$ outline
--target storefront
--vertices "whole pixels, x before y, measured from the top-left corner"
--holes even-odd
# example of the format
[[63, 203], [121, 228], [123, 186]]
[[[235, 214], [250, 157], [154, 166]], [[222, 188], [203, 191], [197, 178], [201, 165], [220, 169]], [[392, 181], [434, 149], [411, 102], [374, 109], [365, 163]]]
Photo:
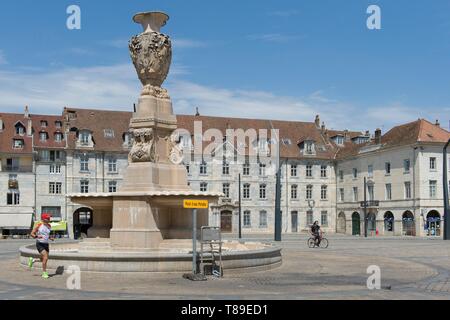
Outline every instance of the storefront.
[[438, 237], [441, 236], [441, 218], [440, 214], [436, 211], [432, 211], [428, 213], [425, 225], [426, 236], [434, 236]]

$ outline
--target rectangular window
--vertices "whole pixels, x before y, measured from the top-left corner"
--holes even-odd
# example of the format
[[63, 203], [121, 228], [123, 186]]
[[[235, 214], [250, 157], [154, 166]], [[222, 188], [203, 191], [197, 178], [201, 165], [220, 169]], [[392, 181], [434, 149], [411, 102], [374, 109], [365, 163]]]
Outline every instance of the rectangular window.
[[201, 183], [200, 186], [200, 191], [203, 192], [207, 192], [207, 190], [208, 184], [206, 183]]
[[202, 175], [206, 175], [207, 173], [207, 165], [205, 161], [203, 161], [200, 165], [200, 174]]
[[306, 222], [308, 226], [309, 224], [309, 226], [313, 224], [313, 213], [312, 211], [308, 211], [306, 214]]
[[250, 199], [250, 184], [244, 184], [243, 189], [243, 199]]
[[354, 179], [358, 178], [358, 172], [357, 168], [353, 168], [353, 177]]
[[404, 162], [404, 173], [409, 173], [410, 171], [410, 159], [405, 159]]
[[339, 178], [340, 182], [343, 182], [344, 180], [344, 172], [345, 171], [341, 170], [339, 172]]
[[306, 142], [306, 154], [313, 154], [313, 143], [311, 142]]
[[86, 155], [81, 155], [80, 158], [80, 171], [83, 172], [88, 172], [89, 170], [89, 157]]
[[374, 186], [368, 186], [368, 200], [370, 201], [374, 201]]
[[321, 200], [327, 200], [327, 186], [321, 186]]
[[187, 174], [190, 174], [190, 165], [188, 164], [184, 167], [186, 167], [186, 170]]
[[50, 161], [57, 161], [62, 160], [62, 155], [61, 151], [53, 150], [54, 151], [50, 151], [49, 155], [50, 157]]
[[87, 180], [81, 180], [80, 183], [80, 192], [83, 193], [89, 193], [89, 181]]
[[262, 176], [266, 176], [266, 164], [264, 164], [260, 163], [259, 168], [259, 175]]
[[298, 186], [296, 185], [292, 185], [291, 188], [291, 199], [293, 200], [297, 200], [298, 198]]
[[435, 157], [431, 157], [430, 160], [430, 170], [434, 170], [433, 171], [437, 169], [436, 164], [436, 159]]
[[266, 211], [262, 211], [260, 212], [259, 227], [262, 228], [267, 228], [268, 225], [267, 220], [267, 213]]
[[390, 162], [386, 162], [385, 165], [385, 173], [386, 175], [390, 175], [391, 173], [391, 164]]
[[353, 187], [353, 200], [354, 202], [358, 202], [359, 201], [358, 188], [359, 187]]
[[306, 194], [306, 198], [307, 200], [311, 200], [313, 197], [313, 187], [312, 185], [308, 185], [307, 187]]
[[312, 165], [307, 165], [306, 168], [306, 177], [312, 177]]
[[260, 199], [264, 199], [262, 200], [266, 199], [266, 186], [267, 185], [264, 184], [260, 185]]
[[322, 165], [321, 168], [321, 178], [326, 178], [327, 176], [327, 167], [326, 165]]
[[244, 228], [250, 228], [251, 226], [251, 215], [250, 211], [245, 211], [244, 213], [243, 220], [243, 224]]
[[7, 193], [7, 205], [20, 205], [20, 193], [17, 191], [11, 191]]
[[49, 161], [50, 159], [50, 154], [49, 150], [41, 150], [38, 152], [40, 161]]
[[13, 147], [16, 149], [22, 149], [24, 145], [24, 141], [20, 139], [14, 139], [13, 142]]
[[321, 224], [323, 227], [327, 227], [328, 225], [328, 215], [327, 211], [322, 211], [321, 214]]
[[246, 161], [243, 165], [243, 175], [245, 176], [249, 176], [250, 174], [250, 164], [247, 162]]
[[228, 183], [224, 183], [223, 186], [223, 192], [225, 196], [225, 198], [230, 198], [230, 184]]
[[109, 158], [108, 161], [108, 172], [111, 173], [117, 173], [117, 159], [113, 158]]
[[405, 199], [410, 199], [412, 198], [411, 187], [411, 182], [405, 182]]
[[39, 135], [40, 137], [40, 141], [44, 141], [44, 143], [47, 139], [47, 133], [43, 132], [42, 131]]
[[49, 182], [49, 194], [61, 194], [62, 192], [62, 183]]
[[345, 199], [344, 190], [345, 189], [341, 188], [339, 190], [339, 198], [340, 202], [344, 202]]
[[108, 186], [109, 193], [113, 193], [117, 192], [117, 181], [109, 181]]
[[437, 195], [437, 181], [431, 180], [433, 181], [429, 181], [429, 186], [430, 198], [435, 199]]
[[229, 163], [225, 162], [223, 164], [223, 175], [228, 175], [230, 174], [230, 170]]
[[386, 200], [392, 200], [392, 186], [391, 184], [387, 184], [385, 185], [386, 191]]
[[291, 165], [291, 177], [297, 177], [297, 170], [298, 166], [296, 165]]
[[373, 176], [373, 165], [369, 165], [368, 168], [368, 177], [372, 178]]

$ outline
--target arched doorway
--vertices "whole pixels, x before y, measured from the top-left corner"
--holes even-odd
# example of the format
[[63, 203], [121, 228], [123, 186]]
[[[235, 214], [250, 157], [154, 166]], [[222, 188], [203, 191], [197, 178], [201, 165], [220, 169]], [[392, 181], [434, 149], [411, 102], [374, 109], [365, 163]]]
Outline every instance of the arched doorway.
[[360, 217], [359, 213], [355, 212], [354, 212], [352, 216], [352, 235], [360, 235], [360, 226], [361, 228], [360, 221]]
[[415, 220], [414, 217], [413, 213], [409, 211], [407, 211], [403, 214], [402, 218], [403, 234], [403, 235], [408, 236], [416, 236]]
[[337, 229], [337, 233], [340, 233], [345, 234], [346, 232], [346, 219], [345, 214], [346, 213], [342, 212], [338, 214]]
[[73, 217], [73, 225], [74, 237], [75, 239], [86, 238], [88, 234], [88, 229], [92, 227], [93, 223], [93, 213], [92, 209], [88, 208], [79, 208], [74, 212]]
[[376, 214], [372, 212], [368, 214], [367, 219], [367, 230], [370, 235], [374, 236], [376, 233], [377, 228], [376, 227]]
[[426, 224], [427, 234], [429, 236], [441, 236], [441, 217], [439, 213], [435, 210], [428, 212]]
[[387, 232], [394, 232], [394, 216], [392, 212], [389, 211], [385, 213], [384, 218], [384, 231]]
[[231, 233], [232, 231], [232, 212], [228, 210], [223, 210], [225, 211], [221, 211], [221, 222], [220, 227], [221, 225], [221, 231], [224, 233]]

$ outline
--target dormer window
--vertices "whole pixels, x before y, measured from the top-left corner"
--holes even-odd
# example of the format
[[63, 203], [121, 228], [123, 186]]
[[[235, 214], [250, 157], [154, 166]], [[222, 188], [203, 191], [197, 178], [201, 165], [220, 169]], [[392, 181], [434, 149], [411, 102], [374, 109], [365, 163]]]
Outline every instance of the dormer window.
[[55, 121], [55, 127], [59, 129], [60, 128], [62, 127], [62, 122], [60, 121]]
[[23, 136], [25, 133], [25, 127], [23, 125], [19, 124], [17, 124], [15, 130], [16, 128], [16, 134], [19, 135]]
[[16, 149], [23, 149], [24, 145], [24, 140], [20, 139], [14, 139], [13, 142], [13, 148]]
[[88, 145], [90, 141], [90, 133], [86, 131], [80, 133], [80, 143], [83, 145]]
[[115, 135], [114, 132], [114, 130], [112, 129], [104, 129], [104, 137], [108, 139], [113, 139]]
[[57, 142], [61, 142], [63, 140], [63, 136], [62, 133], [55, 133], [55, 141]]
[[313, 154], [314, 152], [314, 143], [312, 141], [309, 141], [305, 142], [305, 153], [308, 154]]
[[47, 127], [48, 126], [48, 122], [44, 120], [43, 120], [40, 122], [42, 128], [43, 127]]
[[344, 137], [342, 136], [336, 136], [334, 139], [335, 143], [338, 145], [344, 145]]
[[40, 132], [39, 137], [40, 137], [40, 141], [47, 141], [48, 137], [48, 134], [45, 132]]

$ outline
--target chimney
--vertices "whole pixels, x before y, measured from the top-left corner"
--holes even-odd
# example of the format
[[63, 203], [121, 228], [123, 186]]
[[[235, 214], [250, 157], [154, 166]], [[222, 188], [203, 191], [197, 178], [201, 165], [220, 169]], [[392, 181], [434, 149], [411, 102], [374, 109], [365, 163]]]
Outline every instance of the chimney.
[[349, 130], [348, 132], [347, 128], [345, 131], [344, 129], [344, 141], [346, 141], [346, 142], [350, 140]]
[[321, 131], [323, 134], [326, 130], [326, 127], [324, 122], [322, 122]]
[[25, 106], [24, 114], [24, 118], [29, 118], [29, 110], [28, 106]]
[[377, 144], [381, 144], [381, 137], [382, 133], [381, 129], [378, 128], [375, 132], [375, 143]]
[[28, 119], [27, 126], [27, 134], [28, 136], [32, 136], [32, 120], [30, 119]]
[[198, 106], [196, 109], [196, 112], [195, 116], [199, 117], [200, 115]]
[[435, 125], [439, 127], [440, 127], [440, 123], [439, 120], [436, 120], [436, 121]]
[[316, 115], [315, 122], [316, 127], [319, 128], [320, 128], [320, 116], [318, 115]]

